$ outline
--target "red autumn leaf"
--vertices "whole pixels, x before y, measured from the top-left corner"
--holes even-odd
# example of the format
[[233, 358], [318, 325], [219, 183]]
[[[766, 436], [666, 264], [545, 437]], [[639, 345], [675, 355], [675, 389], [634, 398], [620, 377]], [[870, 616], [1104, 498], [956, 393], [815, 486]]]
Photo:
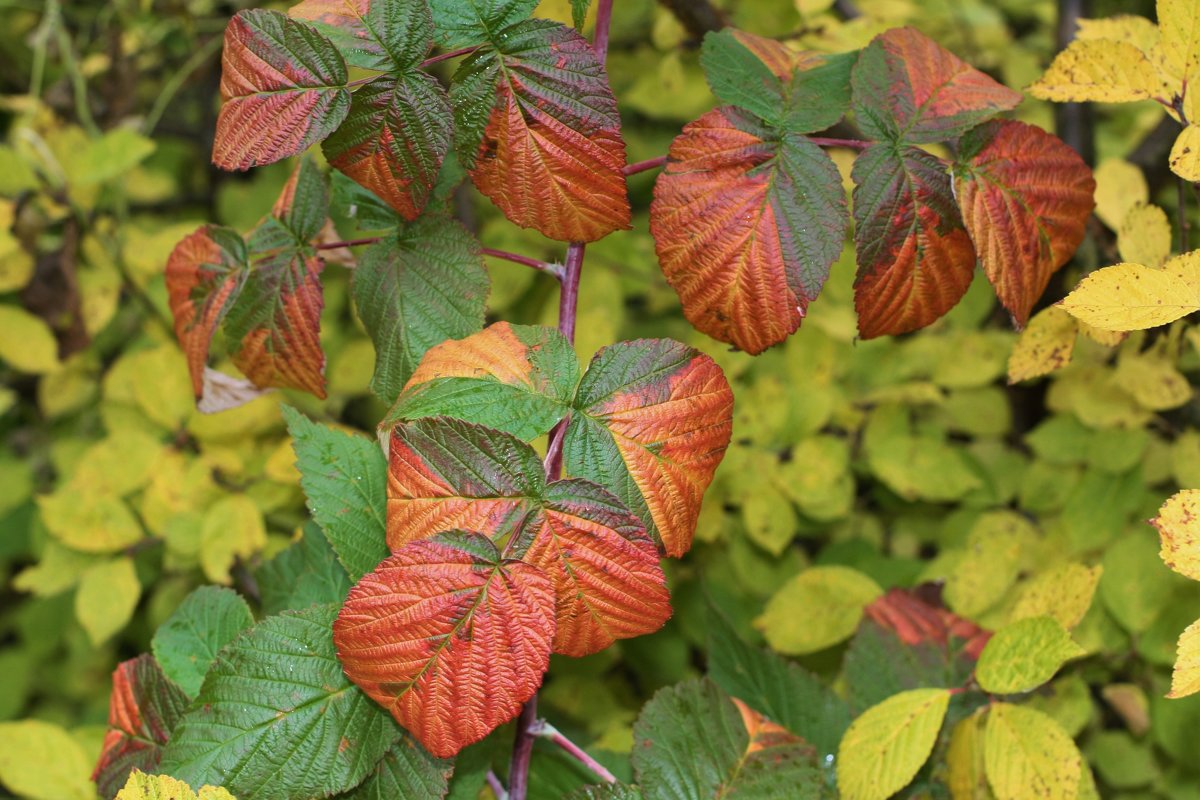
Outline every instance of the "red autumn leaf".
[[917, 645], [923, 642], [934, 642], [940, 645], [947, 645], [951, 637], [964, 641], [963, 651], [976, 660], [992, 634], [968, 620], [953, 613], [939, 603], [934, 604], [920, 597], [920, 589], [912, 591], [894, 588], [866, 607], [864, 614], [882, 627], [892, 631], [907, 645]]
[[351, 94], [347, 87], [347, 66], [332, 43], [317, 31], [276, 11], [257, 9], [238, 12], [229, 23], [225, 33], [220, 90], [224, 103], [219, 114], [212, 162], [223, 169], [244, 170], [297, 154], [329, 135], [342, 122], [350, 108]]
[[115, 798], [134, 768], [149, 773], [155, 772], [161, 758], [162, 750], [188, 704], [188, 699], [184, 692], [166, 677], [152, 655], [144, 654], [136, 658], [123, 662], [114, 671], [107, 732], [103, 743], [101, 755], [92, 775], [100, 794], [106, 798]]
[[950, 310], [964, 296], [974, 275], [976, 257], [953, 197], [949, 173], [935, 156], [913, 147], [874, 144], [856, 159], [852, 174], [856, 185], [853, 196], [858, 273], [854, 291], [860, 336], [865, 339], [908, 332], [926, 326]]
[[685, 316], [700, 331], [756, 355], [798, 329], [808, 303], [815, 299], [841, 251], [848, 220], [845, 197], [836, 167], [821, 149], [800, 134], [774, 134], [748, 114], [731, 107], [720, 107], [687, 125], [670, 148], [668, 165], [656, 183], [650, 221], [658, 255], [667, 280], [680, 296]]
[[611, 493], [584, 479], [545, 483], [541, 462], [532, 448], [509, 434], [441, 416], [396, 426], [391, 437], [388, 497], [388, 545], [394, 550], [449, 529], [470, 527], [496, 541], [513, 532], [506, 553], [540, 567], [554, 582], [558, 627], [554, 642], [554, 651], [577, 657], [601, 650], [618, 639], [655, 632], [670, 615], [669, 599], [656, 549], [641, 522]]
[[197, 399], [203, 397], [204, 373], [213, 334], [241, 290], [249, 271], [248, 258], [244, 241], [238, 233], [230, 229], [207, 225], [201, 227], [177, 244], [167, 262], [165, 279], [177, 337], [187, 358], [194, 394]]
[[960, 146], [961, 163], [956, 169], [955, 188], [963, 219], [986, 273], [999, 298], [1020, 326], [1025, 323], [1053, 274], [1069, 260], [1083, 239], [1086, 221], [1093, 208], [1095, 183], [1089, 168], [1072, 148], [1042, 129], [1015, 120], [985, 124], [965, 137]]
[[631, 215], [623, 171], [626, 161], [617, 108], [604, 67], [588, 42], [572, 29], [546, 20], [526, 20], [500, 32], [490, 46], [469, 57], [455, 75], [454, 98], [460, 155], [478, 189], [491, 199], [512, 222], [558, 240], [589, 242], [630, 226]]
[[926, 36], [911, 28], [896, 28], [880, 34], [861, 53], [852, 77], [855, 116], [861, 129], [872, 138], [917, 143], [948, 141], [1001, 112], [1017, 107], [1022, 98], [1022, 94], [1004, 86], [960, 59]]
[[549, 577], [532, 565], [504, 558], [486, 536], [459, 531], [407, 544], [353, 586], [332, 631], [338, 655], [349, 678], [382, 705], [434, 755], [448, 758], [514, 717], [539, 686], [548, 664], [555, 627], [553, 586]]

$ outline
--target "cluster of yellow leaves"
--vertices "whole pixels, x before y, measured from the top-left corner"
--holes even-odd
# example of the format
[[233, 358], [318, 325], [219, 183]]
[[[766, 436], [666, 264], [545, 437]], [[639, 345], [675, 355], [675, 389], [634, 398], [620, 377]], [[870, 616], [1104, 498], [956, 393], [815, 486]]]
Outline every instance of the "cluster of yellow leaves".
[[1195, 0], [1159, 0], [1157, 4], [1158, 25], [1140, 16], [1122, 15], [1103, 20], [1081, 20], [1076, 40], [1054, 60], [1044, 75], [1030, 87], [1030, 92], [1038, 98], [1060, 102], [1094, 101], [1115, 103], [1154, 100], [1185, 127], [1172, 148], [1170, 166], [1175, 173], [1188, 180], [1200, 181], [1200, 123], [1200, 92], [1188, 90], [1200, 80], [1200, 27], [1195, 23], [1200, 16], [1200, 3]]
[[184, 782], [168, 776], [158, 775], [149, 775], [134, 769], [125, 785], [116, 796], [116, 800], [237, 800], [226, 789], [210, 786], [203, 786], [195, 793], [189, 785]]
[[[1166, 565], [1176, 572], [1194, 580], [1200, 580], [1200, 490], [1186, 489], [1170, 497], [1161, 508], [1158, 515], [1152, 522], [1159, 531], [1161, 546], [1161, 557]], [[1200, 620], [1196, 620], [1182, 633], [1178, 641], [1176, 662], [1173, 673], [1171, 690], [1167, 697], [1179, 698], [1200, 692]]]

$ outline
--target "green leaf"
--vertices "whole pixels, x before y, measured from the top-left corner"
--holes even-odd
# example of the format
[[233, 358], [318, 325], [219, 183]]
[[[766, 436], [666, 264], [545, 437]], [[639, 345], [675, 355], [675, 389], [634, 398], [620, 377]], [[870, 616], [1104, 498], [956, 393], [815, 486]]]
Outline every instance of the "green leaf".
[[1072, 640], [1066, 630], [1054, 619], [1048, 616], [1037, 616], [1018, 621], [1002, 628], [989, 640], [980, 657], [976, 672], [978, 683], [986, 691], [998, 694], [1012, 694], [1029, 691], [1049, 681], [1066, 661], [1086, 655], [1084, 650]]
[[376, 347], [377, 360], [371, 387], [378, 397], [390, 404], [401, 391], [427, 350], [447, 339], [466, 337], [482, 328], [489, 283], [477, 242], [459, 223], [443, 217], [424, 218], [401, 229], [397, 237], [374, 245], [361, 256], [353, 278], [352, 290], [358, 312]]
[[809, 671], [769, 651], [746, 644], [721, 612], [710, 605], [708, 616], [708, 675], [721, 688], [816, 747], [820, 756], [833, 754], [851, 720], [850, 710], [846, 702]]
[[342, 0], [304, 0], [287, 11], [291, 18], [304, 21], [329, 38], [350, 65], [377, 71], [394, 72], [415, 68], [429, 51], [433, 42], [433, 20], [428, 3], [421, 0], [410, 0], [400, 3], [383, 0], [361, 0], [357, 2]]
[[1026, 800], [1034, 797], [1049, 800], [1073, 800], [1077, 795], [1081, 774], [1081, 757], [1073, 741], [1051, 717], [1030, 708], [1003, 703], [994, 703], [989, 710], [984, 745], [985, 767], [989, 784], [998, 800]]
[[912, 645], [904, 643], [894, 631], [884, 628], [870, 620], [862, 625], [847, 649], [844, 661], [844, 675], [848, 688], [848, 699], [854, 709], [861, 710], [882, 702], [888, 697], [909, 689], [960, 686], [968, 680], [976, 662], [961, 650], [962, 640], [951, 639], [947, 644], [925, 641]]
[[386, 538], [387, 462], [377, 442], [312, 422], [293, 408], [286, 406], [281, 408], [293, 441], [301, 482], [313, 520], [320, 526], [351, 581], [356, 581], [377, 566], [388, 554]]
[[189, 594], [170, 617], [155, 632], [151, 645], [154, 655], [166, 676], [176, 683], [191, 698], [199, 692], [204, 676], [215, 659], [218, 651], [254, 622], [249, 607], [237, 592], [227, 588], [215, 586], [203, 586]]
[[908, 784], [929, 757], [946, 714], [951, 694], [947, 689], [917, 689], [901, 693], [869, 709], [852, 723], [840, 745], [837, 758], [839, 795], [847, 800], [886, 800]]
[[42, 374], [53, 371], [59, 367], [58, 346], [54, 334], [45, 321], [17, 306], [5, 305], [0, 307], [0, 360], [19, 372]]
[[0, 722], [0, 783], [19, 796], [31, 800], [94, 800], [95, 788], [89, 779], [91, 767], [87, 756], [74, 738], [59, 726], [39, 720], [24, 720], [16, 722]]
[[644, 796], [656, 800], [670, 798], [701, 800], [716, 797], [735, 797], [747, 800], [769, 800], [782, 797], [803, 800], [820, 797], [820, 774], [811, 760], [811, 750], [797, 741], [782, 743], [749, 752], [750, 738], [737, 707], [713, 682], [703, 679], [688, 681], [660, 690], [643, 708], [634, 727], [633, 767]]
[[279, 195], [270, 215], [248, 234], [246, 240], [252, 255], [264, 253], [279, 248], [306, 248], [320, 233], [328, 217], [330, 191], [327, 177], [312, 158], [304, 157], [299, 162]]
[[265, 619], [222, 650], [205, 680], [200, 693], [171, 738], [161, 764], [161, 772], [178, 777], [195, 787], [206, 783], [225, 786], [242, 800], [327, 796], [356, 786], [366, 777], [401, 734], [388, 715], [347, 680], [334, 649], [331, 630], [338, 606], [330, 604]]
[[790, 83], [785, 89], [787, 95], [785, 113], [781, 121], [782, 128], [791, 133], [811, 133], [824, 130], [840, 121], [849, 108], [851, 100], [850, 78], [852, 69], [857, 59], [857, 52], [824, 55], [819, 64], [804, 66], [793, 74]]
[[727, 29], [705, 35], [701, 49], [700, 62], [713, 93], [721, 102], [731, 104], [750, 112], [770, 123], [777, 123], [782, 115], [784, 102], [784, 87], [781, 78], [757, 55], [740, 40], [737, 31]]
[[1156, 538], [1141, 531], [1135, 531], [1113, 543], [1105, 553], [1103, 561], [1104, 570], [1099, 582], [1099, 594], [1109, 612], [1128, 632], [1139, 633], [1145, 631], [1169, 603], [1178, 583], [1159, 557], [1159, 546]]
[[99, 646], [125, 627], [132, 617], [142, 590], [132, 558], [125, 556], [92, 566], [82, 574], [75, 599], [75, 611], [78, 619], [94, 646]]
[[764, 633], [772, 648], [786, 654], [805, 654], [822, 650], [850, 637], [858, 626], [865, 606], [884, 592], [874, 581], [856, 570], [839, 566], [819, 566], [804, 570], [772, 597], [763, 613], [755, 623]]
[[454, 761], [433, 757], [408, 734], [403, 733], [359, 786], [346, 794], [338, 796], [338, 800], [401, 800], [405, 798], [443, 798], [446, 794], [450, 776], [454, 769]]
[[275, 614], [288, 609], [302, 609], [313, 605], [344, 601], [352, 583], [327, 540], [315, 525], [305, 525], [302, 537], [262, 566], [256, 574], [262, 596], [263, 611], [268, 614]]
[[582, 32], [585, 23], [591, 0], [571, 0], [572, 21], [573, 25], [578, 31]]
[[511, 325], [504, 321], [488, 327], [484, 332], [460, 341], [448, 341], [429, 352], [381, 425], [384, 429], [399, 421], [442, 415], [455, 417], [501, 430], [527, 441], [550, 430], [567, 413], [579, 376], [579, 366], [573, 347], [556, 329], [542, 326]]
[[537, 6], [539, 0], [473, 0], [466, 2], [459, 0], [430, 0], [438, 45], [448, 49], [480, 44], [490, 40], [493, 32], [498, 32], [529, 17]]
[[585, 787], [567, 796], [567, 800], [646, 800], [646, 796], [638, 786], [626, 784], [605, 784], [607, 785]]

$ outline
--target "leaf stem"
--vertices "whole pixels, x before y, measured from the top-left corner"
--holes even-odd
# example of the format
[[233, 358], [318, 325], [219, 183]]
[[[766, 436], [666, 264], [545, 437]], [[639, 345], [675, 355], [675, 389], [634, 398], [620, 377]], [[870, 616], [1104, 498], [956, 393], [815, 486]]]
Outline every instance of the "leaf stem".
[[871, 142], [855, 139], [830, 138], [822, 137], [807, 137], [810, 141], [819, 146], [830, 147], [844, 147], [862, 150], [868, 148], [871, 144]]
[[562, 275], [562, 267], [557, 264], [551, 263], [503, 250], [484, 247], [481, 252], [485, 255], [519, 264], [538, 270], [550, 273], [561, 279]]
[[372, 244], [380, 241], [382, 237], [368, 237], [357, 239], [323, 243], [314, 245], [316, 250], [327, 250], [366, 245]]
[[509, 800], [508, 792], [504, 788], [498, 776], [493, 771], [489, 771], [485, 777], [491, 789], [497, 800]]
[[663, 167], [669, 158], [665, 155], [627, 165], [623, 170], [624, 174], [628, 176]]
[[426, 68], [439, 62], [474, 53], [480, 46], [474, 45], [446, 52], [429, 58], [420, 63], [420, 68]]
[[552, 725], [548, 723], [542, 722], [538, 731], [537, 735], [547, 739], [562, 749], [607, 783], [618, 783], [617, 778], [605, 767], [577, 745], [572, 742]]

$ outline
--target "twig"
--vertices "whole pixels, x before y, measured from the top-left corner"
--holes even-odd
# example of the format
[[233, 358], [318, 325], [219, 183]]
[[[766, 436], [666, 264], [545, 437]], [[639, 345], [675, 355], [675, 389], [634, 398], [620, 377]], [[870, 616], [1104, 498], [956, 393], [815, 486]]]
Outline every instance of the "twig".
[[867, 141], [855, 139], [816, 137], [807, 137], [810, 141], [819, 146], [830, 147], [844, 147], [861, 150], [869, 147], [871, 143]]
[[481, 249], [484, 255], [509, 261], [552, 274], [561, 279], [562, 269], [560, 265], [543, 261], [507, 251], [486, 247]]
[[420, 68], [426, 68], [442, 61], [470, 54], [478, 50], [478, 45], [461, 48], [443, 53], [429, 58], [420, 63]]
[[504, 788], [499, 778], [494, 771], [489, 771], [485, 777], [491, 789], [497, 800], [509, 800], [509, 794]]
[[542, 722], [538, 731], [538, 735], [549, 740], [562, 749], [607, 783], [618, 783], [617, 778], [606, 768], [581, 748], [573, 743], [553, 726], [548, 723]]
[[365, 238], [325, 243], [315, 245], [315, 249], [320, 250], [326, 250], [373, 244], [381, 240], [382, 237], [367, 237]]
[[660, 168], [666, 164], [669, 157], [665, 155], [627, 165], [623, 170], [625, 176], [630, 176], [644, 172]]

